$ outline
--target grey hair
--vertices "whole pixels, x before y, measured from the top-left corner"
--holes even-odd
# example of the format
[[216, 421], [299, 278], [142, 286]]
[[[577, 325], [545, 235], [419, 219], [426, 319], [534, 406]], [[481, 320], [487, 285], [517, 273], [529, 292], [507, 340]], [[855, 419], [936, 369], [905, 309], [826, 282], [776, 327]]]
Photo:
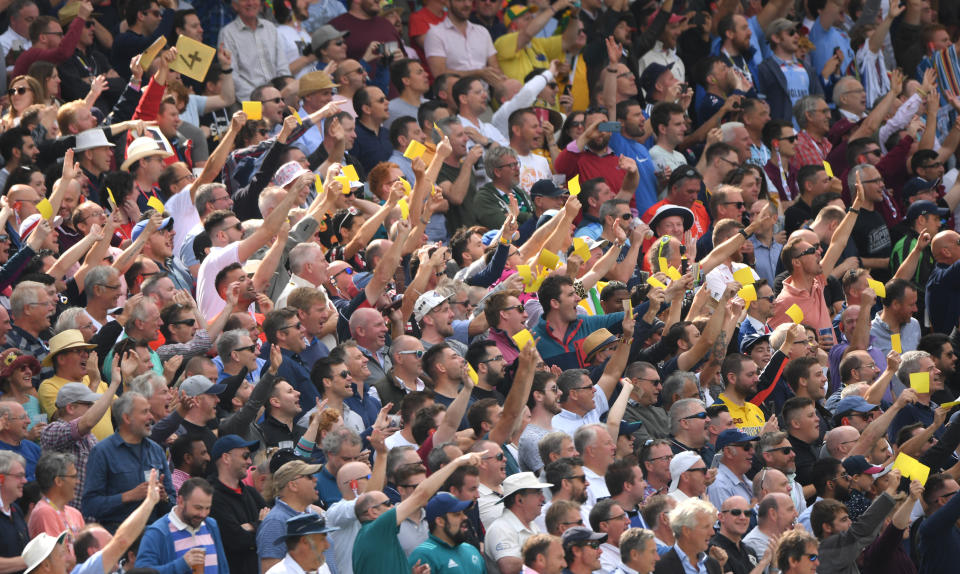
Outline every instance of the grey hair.
[[430, 452], [428, 456], [427, 465], [431, 472], [435, 472], [444, 466], [450, 463], [452, 459], [449, 456], [445, 450], [445, 446], [457, 446], [456, 442], [448, 441], [448, 442], [435, 446]]
[[71, 454], [62, 452], [50, 451], [45, 451], [41, 456], [36, 464], [35, 473], [36, 480], [42, 493], [49, 491], [55, 484], [55, 479], [65, 475], [69, 466], [77, 464], [75, 457]]
[[40, 293], [46, 293], [46, 286], [41, 283], [33, 281], [23, 281], [14, 288], [10, 297], [10, 313], [15, 317], [22, 316], [23, 312], [27, 305], [38, 303], [40, 298]]
[[387, 479], [392, 481], [393, 476], [397, 469], [403, 466], [404, 452], [417, 449], [409, 444], [392, 448], [388, 452], [386, 462], [386, 475]]
[[[117, 423], [122, 422], [124, 415], [130, 415], [133, 409], [133, 406], [135, 399], [139, 398], [147, 400], [143, 394], [130, 390], [125, 392], [113, 402], [111, 409], [112, 415]], [[119, 427], [119, 424], [114, 425]]]
[[345, 443], [355, 446], [363, 445], [361, 439], [355, 432], [345, 426], [338, 429], [330, 432], [324, 438], [322, 442], [322, 450], [327, 454], [338, 455], [342, 447]]
[[681, 395], [686, 382], [688, 379], [692, 378], [696, 385], [696, 375], [688, 371], [674, 371], [664, 380], [660, 395], [671, 401], [674, 395]]
[[544, 435], [538, 442], [537, 447], [542, 463], [547, 464], [550, 460], [549, 455], [553, 453], [560, 454], [562, 446], [563, 440], [572, 438], [566, 432], [562, 431], [555, 431]]
[[19, 463], [26, 470], [26, 462], [23, 456], [13, 451], [4, 450], [0, 450], [0, 474], [8, 474], [12, 467], [13, 462]]
[[142, 299], [141, 301], [134, 305], [131, 310], [127, 326], [134, 325], [136, 321], [143, 321], [147, 319], [149, 306], [151, 305], [155, 306], [155, 303], [149, 299]]
[[850, 169], [848, 176], [848, 185], [853, 195], [856, 196], [856, 188], [857, 176], [862, 177], [862, 173], [865, 169], [870, 168], [876, 169], [875, 166], [868, 164], [859, 164]]
[[625, 200], [612, 199], [601, 204], [598, 215], [601, 222], [605, 222], [607, 216], [616, 216], [617, 206], [622, 205], [629, 205], [629, 202]]
[[217, 353], [221, 358], [221, 360], [226, 361], [232, 352], [240, 346], [240, 341], [242, 337], [249, 337], [249, 332], [245, 329], [233, 329], [233, 330], [222, 332], [216, 342]]
[[598, 424], [590, 424], [578, 428], [575, 432], [573, 438], [575, 448], [580, 454], [584, 453], [586, 448], [593, 444], [597, 440], [598, 431], [605, 428], [604, 425]]
[[119, 272], [113, 267], [105, 265], [98, 265], [90, 269], [87, 273], [84, 280], [84, 292], [88, 300], [94, 296], [94, 290], [96, 286], [106, 286], [112, 278], [119, 275]]
[[206, 212], [205, 207], [208, 203], [212, 203], [214, 200], [214, 192], [220, 188], [226, 190], [226, 186], [220, 183], [208, 183], [199, 186], [195, 198], [194, 205], [198, 213], [202, 216]]
[[503, 158], [510, 157], [518, 159], [515, 151], [509, 147], [503, 146], [496, 146], [487, 150], [484, 154], [484, 168], [487, 174], [492, 177], [494, 168], [499, 168]]
[[299, 274], [305, 264], [312, 261], [316, 261], [323, 256], [320, 246], [314, 242], [307, 242], [298, 244], [290, 250], [288, 259], [290, 271], [295, 274]]
[[696, 406], [704, 407], [703, 402], [698, 399], [692, 398], [677, 400], [671, 407], [669, 412], [671, 420], [671, 434], [676, 435], [679, 429], [681, 420], [692, 412]]
[[269, 185], [260, 194], [258, 198], [257, 203], [263, 218], [266, 218], [271, 213], [287, 194], [286, 190], [280, 187], [273, 185]]
[[808, 122], [806, 115], [809, 112], [814, 111], [819, 101], [825, 101], [823, 97], [818, 95], [808, 95], [799, 99], [793, 107], [793, 114], [797, 124], [801, 129], [805, 129]]
[[130, 383], [128, 389], [145, 397], [150, 397], [161, 387], [167, 387], [166, 378], [150, 370], [132, 379]]
[[695, 528], [699, 517], [703, 515], [708, 515], [715, 520], [717, 516], [717, 510], [711, 503], [697, 498], [690, 498], [679, 503], [669, 514], [670, 527], [674, 535], [679, 538], [684, 527], [691, 529]]
[[66, 330], [77, 329], [76, 320], [79, 316], [86, 313], [85, 309], [81, 307], [69, 307], [62, 312], [57, 320], [53, 329], [54, 335]]
[[901, 357], [901, 364], [896, 374], [899, 380], [906, 385], [909, 385], [909, 378], [910, 374], [920, 372], [924, 370], [920, 365], [921, 360], [932, 357], [927, 351], [914, 350], [903, 353]]
[[12, 400], [4, 400], [0, 402], [0, 419], [8, 417], [12, 414], [13, 410], [12, 405], [17, 405], [21, 404]]
[[722, 134], [722, 142], [728, 143], [733, 140], [734, 136], [734, 131], [738, 128], [745, 128], [745, 125], [741, 122], [726, 122], [720, 126]]
[[444, 135], [449, 136], [451, 135], [451, 128], [455, 125], [461, 125], [458, 115], [453, 115], [446, 118], [439, 120], [436, 124], [437, 126]]
[[622, 533], [620, 540], [620, 551], [621, 561], [625, 564], [630, 560], [631, 552], [635, 550], [642, 554], [645, 550], [648, 542], [655, 539], [654, 531], [643, 528], [638, 528], [634, 527], [628, 529]]

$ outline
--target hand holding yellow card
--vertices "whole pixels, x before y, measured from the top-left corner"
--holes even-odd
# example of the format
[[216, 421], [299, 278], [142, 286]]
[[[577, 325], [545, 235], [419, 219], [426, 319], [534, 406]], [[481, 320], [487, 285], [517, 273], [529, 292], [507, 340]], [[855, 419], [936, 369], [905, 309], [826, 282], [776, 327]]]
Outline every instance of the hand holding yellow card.
[[360, 181], [360, 179], [356, 170], [355, 166], [348, 164], [344, 164], [341, 169], [341, 173], [351, 182]]
[[828, 161], [824, 160], [823, 162], [823, 166], [826, 174], [829, 178], [831, 178], [835, 177], [833, 172], [832, 167]]
[[36, 207], [40, 214], [42, 218], [48, 220], [52, 219], [53, 215], [53, 209], [51, 204], [48, 199], [44, 198], [38, 202]]
[[579, 256], [584, 262], [588, 261], [591, 257], [591, 252], [584, 239], [580, 237], [575, 237], [573, 240], [574, 251], [573, 252], [574, 254]]
[[664, 284], [653, 276], [649, 276], [646, 282], [650, 285], [662, 289], [666, 289], [666, 285]]
[[538, 259], [538, 263], [546, 268], [551, 270], [556, 269], [559, 264], [559, 256], [555, 253], [551, 251], [544, 249], [540, 254]]
[[668, 266], [665, 271], [665, 274], [673, 281], [679, 280], [682, 276], [680, 272], [676, 268], [672, 266]]
[[162, 215], [165, 211], [165, 207], [163, 203], [160, 199], [155, 196], [150, 196], [147, 201], [148, 206], [153, 209], [158, 213]]
[[892, 350], [899, 354], [903, 352], [902, 347], [900, 333], [895, 333], [891, 335], [891, 340]]
[[297, 110], [291, 106], [287, 106], [288, 109], [297, 121], [298, 125], [302, 125], [302, 119]]
[[106, 188], [108, 195], [108, 200], [111, 206], [112, 211], [117, 209], [117, 204], [111, 189], [108, 187]]
[[248, 120], [257, 121], [262, 119], [262, 102], [258, 101], [242, 101], [242, 110], [246, 115]]
[[579, 175], [575, 175], [574, 177], [570, 179], [567, 183], [569, 194], [572, 196], [576, 196], [580, 193], [581, 189], [579, 179]]
[[529, 330], [523, 329], [511, 337], [517, 345], [518, 349], [523, 350], [527, 344], [533, 341], [533, 337]]
[[533, 280], [533, 276], [529, 265], [517, 265], [517, 271], [521, 278], [521, 281], [525, 284], [530, 284]]
[[338, 176], [333, 179], [341, 184], [341, 193], [348, 196], [351, 192], [350, 180], [345, 176]]
[[753, 284], [756, 281], [754, 277], [752, 269], [748, 267], [745, 267], [740, 269], [733, 273], [734, 280], [743, 285]]
[[415, 159], [423, 155], [427, 148], [420, 142], [415, 140], [411, 140], [403, 154], [404, 157], [411, 160]]
[[910, 387], [920, 394], [925, 394], [930, 392], [930, 373], [926, 371], [920, 371], [922, 372], [910, 373]]
[[916, 459], [904, 453], [899, 453], [893, 464], [893, 469], [900, 470], [902, 477], [918, 481], [925, 485], [927, 479], [929, 475], [930, 469], [928, 466], [923, 464]]
[[886, 297], [885, 289], [885, 285], [881, 282], [873, 279], [868, 278], [868, 286], [875, 292], [878, 297], [882, 298]]
[[405, 198], [401, 198], [397, 203], [397, 207], [398, 206], [401, 212], [401, 218], [405, 220], [409, 219], [409, 205]]
[[803, 320], [804, 316], [802, 311], [798, 305], [795, 302], [792, 306], [785, 311], [786, 315], [796, 324], [800, 324]]
[[738, 292], [738, 296], [746, 302], [757, 301], [757, 295], [756, 290], [754, 285], [750, 284], [745, 286]]
[[474, 384], [478, 384], [479, 379], [478, 375], [473, 367], [468, 363], [466, 363], [468, 375]]

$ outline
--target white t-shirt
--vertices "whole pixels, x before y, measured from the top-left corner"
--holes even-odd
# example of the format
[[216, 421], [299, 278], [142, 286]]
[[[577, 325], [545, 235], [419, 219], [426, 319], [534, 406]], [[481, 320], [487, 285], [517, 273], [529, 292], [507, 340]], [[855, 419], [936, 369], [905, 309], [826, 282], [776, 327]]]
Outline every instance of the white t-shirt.
[[520, 167], [519, 185], [525, 192], [529, 193], [534, 183], [542, 179], [550, 179], [552, 175], [548, 161], [542, 156], [532, 153], [525, 156], [518, 155]]
[[676, 150], [670, 151], [663, 148], [658, 145], [654, 145], [649, 151], [651, 157], [655, 163], [657, 172], [663, 172], [667, 166], [672, 171], [687, 163], [684, 155]]
[[208, 255], [202, 262], [198, 272], [197, 295], [197, 301], [204, 316], [211, 321], [225, 308], [227, 302], [216, 292], [215, 280], [219, 271], [233, 263], [239, 263], [239, 242], [235, 242], [223, 247], [212, 247]]
[[190, 231], [195, 227], [201, 225], [201, 220], [194, 204], [191, 200], [191, 196], [188, 185], [172, 196], [167, 201], [164, 206], [167, 213], [174, 218], [174, 226], [173, 253], [179, 253]]
[[199, 127], [200, 123], [199, 117], [203, 114], [208, 98], [207, 96], [197, 95], [191, 94], [183, 112], [181, 112], [180, 117], [182, 121], [193, 125]]

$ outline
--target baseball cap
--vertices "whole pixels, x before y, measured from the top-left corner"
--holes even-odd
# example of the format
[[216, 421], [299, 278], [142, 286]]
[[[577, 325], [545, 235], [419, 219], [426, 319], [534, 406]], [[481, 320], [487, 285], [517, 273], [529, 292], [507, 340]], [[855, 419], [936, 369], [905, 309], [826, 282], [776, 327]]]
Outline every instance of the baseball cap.
[[277, 493], [283, 489], [286, 485], [300, 477], [312, 475], [320, 472], [323, 466], [318, 464], [309, 464], [299, 460], [292, 460], [282, 465], [273, 475], [274, 484]]
[[740, 343], [740, 353], [746, 354], [750, 352], [754, 346], [763, 341], [769, 341], [770, 335], [756, 332], [744, 336]]
[[102, 395], [91, 391], [88, 386], [82, 383], [67, 383], [57, 392], [55, 404], [57, 408], [61, 408], [71, 404], [80, 402], [93, 403], [97, 401]]
[[654, 62], [648, 65], [641, 74], [638, 82], [646, 98], [650, 98], [655, 87], [656, 83], [663, 74], [672, 69], [674, 62], [667, 65]]
[[725, 447], [731, 445], [759, 440], [759, 437], [746, 434], [736, 429], [727, 429], [719, 434], [716, 443], [716, 451], [719, 452]]
[[879, 407], [879, 405], [869, 403], [863, 397], [856, 395], [852, 395], [843, 398], [838, 403], [835, 410], [836, 415], [844, 415], [852, 412], [865, 413], [869, 412]]
[[559, 197], [564, 195], [568, 192], [558, 187], [551, 179], [543, 179], [534, 183], [530, 190], [530, 196], [553, 197]]
[[577, 526], [566, 530], [562, 536], [562, 543], [565, 548], [578, 543], [593, 541], [605, 541], [608, 535], [605, 533], [596, 533], [589, 528]]
[[415, 302], [414, 311], [414, 317], [417, 322], [421, 321], [426, 315], [445, 301], [449, 299], [451, 295], [442, 295], [434, 289], [419, 296]]
[[671, 492], [677, 490], [681, 474], [689, 469], [695, 464], [703, 459], [698, 454], [692, 451], [684, 451], [674, 456], [671, 460], [669, 467], [670, 474], [672, 479], [669, 489]]
[[215, 384], [206, 377], [202, 375], [193, 375], [182, 382], [180, 386], [180, 390], [190, 397], [196, 397], [202, 394], [218, 395], [227, 389], [225, 384]]
[[872, 475], [878, 474], [884, 470], [884, 467], [869, 463], [863, 455], [856, 455], [852, 456], [849, 456], [842, 461], [843, 467], [849, 475], [865, 474]]
[[[149, 222], [149, 218], [140, 221], [134, 226], [131, 232], [131, 239], [135, 241], [142, 233]], [[172, 217], [167, 217], [163, 219], [159, 229], [162, 230], [172, 230], [174, 221]]]
[[238, 435], [233, 434], [229, 434], [218, 439], [214, 444], [211, 453], [211, 461], [216, 462], [224, 453], [237, 448], [247, 447], [252, 452], [258, 449], [260, 445], [260, 441], [256, 440], [252, 441], [246, 441]]
[[948, 209], [939, 207], [933, 202], [926, 200], [919, 200], [921, 201], [916, 201], [909, 206], [906, 213], [906, 221], [910, 223], [914, 222], [919, 216], [930, 214], [936, 214], [941, 218], [947, 217], [949, 213]]
[[465, 510], [473, 504], [473, 500], [461, 501], [449, 492], [439, 492], [428, 501], [425, 509], [427, 522], [445, 514], [460, 512]]

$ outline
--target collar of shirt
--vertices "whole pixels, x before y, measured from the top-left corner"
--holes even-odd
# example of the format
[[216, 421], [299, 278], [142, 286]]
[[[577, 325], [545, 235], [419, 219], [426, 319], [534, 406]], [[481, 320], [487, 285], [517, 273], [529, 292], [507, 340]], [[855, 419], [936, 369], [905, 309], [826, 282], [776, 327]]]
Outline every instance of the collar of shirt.
[[799, 66], [800, 64], [798, 60], [795, 57], [790, 60], [784, 60], [780, 58], [775, 54], [771, 54], [772, 58], [778, 65], [783, 66], [790, 64]]
[[289, 282], [291, 286], [298, 287], [304, 287], [317, 288], [318, 286], [303, 278], [295, 274], [291, 274]]
[[689, 565], [690, 568], [695, 568], [696, 571], [700, 572], [704, 571], [704, 564], [707, 558], [706, 553], [699, 553], [695, 556], [697, 560], [696, 564], [691, 563], [688, 556], [684, 553], [677, 543], [673, 546], [686, 572]]
[[852, 123], [856, 123], [863, 119], [866, 115], [865, 113], [858, 115], [856, 115], [851, 112], [838, 108], [838, 110], [841, 115]]
[[652, 51], [658, 53], [668, 56], [676, 57], [676, 49], [666, 49], [661, 40], [656, 41]]
[[239, 22], [241, 30], [253, 30], [263, 28], [265, 27], [263, 19], [257, 17], [257, 24], [256, 28], [252, 28], [248, 26], [238, 17], [237, 20]]
[[537, 534], [533, 521], [529, 524], [525, 524], [509, 509], [504, 509], [499, 521], [501, 519], [514, 524], [514, 528], [519, 532], [524, 532], [533, 534]]
[[[283, 562], [284, 572], [287, 574], [310, 574], [305, 571], [296, 561], [289, 553], [284, 557]], [[315, 569], [314, 571], [309, 571], [314, 574], [316, 571]]]
[[199, 528], [194, 528], [180, 519], [176, 512], [176, 507], [169, 512], [169, 517], [170, 521], [176, 529], [181, 531], [185, 530], [189, 532], [194, 535], [199, 531]]
[[728, 466], [720, 462], [718, 469], [718, 473], [717, 478], [720, 479], [721, 477], [733, 483], [742, 485], [749, 490], [751, 489], [751, 485], [745, 476], [740, 477], [736, 476]]

